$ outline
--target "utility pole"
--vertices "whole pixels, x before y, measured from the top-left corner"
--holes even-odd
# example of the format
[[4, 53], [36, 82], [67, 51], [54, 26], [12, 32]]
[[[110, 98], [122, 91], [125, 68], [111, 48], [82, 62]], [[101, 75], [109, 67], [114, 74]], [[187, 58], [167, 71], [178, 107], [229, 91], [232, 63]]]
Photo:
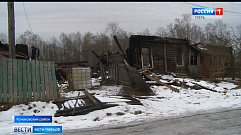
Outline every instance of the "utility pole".
[[14, 2], [8, 2], [8, 35], [9, 51], [9, 58], [15, 59], [16, 58], [15, 45], [15, 27], [14, 12]]

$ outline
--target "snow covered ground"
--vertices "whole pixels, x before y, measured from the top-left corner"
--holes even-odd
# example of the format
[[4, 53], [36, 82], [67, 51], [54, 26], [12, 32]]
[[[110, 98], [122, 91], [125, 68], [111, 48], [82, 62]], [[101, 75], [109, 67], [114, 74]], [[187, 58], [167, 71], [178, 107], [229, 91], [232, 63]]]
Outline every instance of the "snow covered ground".
[[[173, 92], [168, 88], [164, 86], [160, 86], [152, 85], [151, 88], [156, 95], [146, 97], [138, 98], [143, 105], [130, 105], [126, 103], [127, 99], [122, 99], [121, 96], [116, 96], [123, 86], [99, 86], [97, 79], [92, 79], [93, 86], [98, 86], [93, 90], [87, 90], [91, 93], [95, 93], [95, 97], [96, 97], [103, 102], [112, 102], [120, 105], [102, 110], [93, 111], [85, 115], [62, 117], [53, 117], [53, 123], [48, 124], [48, 123], [39, 124], [25, 123], [17, 124], [13, 122], [12, 116], [17, 115], [50, 115], [54, 116], [54, 114], [58, 108], [56, 105], [51, 102], [32, 102], [27, 105], [22, 104], [14, 106], [7, 111], [0, 112], [0, 134], [12, 134], [13, 126], [33, 126], [37, 125], [52, 126], [62, 126], [63, 130], [81, 129], [104, 126], [114, 126], [123, 125], [130, 122], [135, 122], [150, 119], [148, 120], [154, 119], [163, 118], [198, 112], [206, 111], [215, 109], [226, 108], [234, 108], [241, 107], [241, 88], [235, 89], [238, 85], [227, 82], [221, 82], [217, 84], [204, 81], [196, 81], [192, 79], [184, 79], [187, 84], [193, 85], [193, 83], [198, 83], [217, 90], [221, 92], [214, 92], [204, 89], [196, 90], [189, 88], [187, 89], [181, 88], [179, 93]], [[60, 93], [64, 96], [69, 97], [75, 97], [78, 95], [78, 91], [71, 91], [67, 93]], [[170, 76], [162, 76], [162, 79], [179, 79], [182, 81], [184, 80], [180, 78], [174, 78]], [[61, 85], [62, 89], [67, 85]]]

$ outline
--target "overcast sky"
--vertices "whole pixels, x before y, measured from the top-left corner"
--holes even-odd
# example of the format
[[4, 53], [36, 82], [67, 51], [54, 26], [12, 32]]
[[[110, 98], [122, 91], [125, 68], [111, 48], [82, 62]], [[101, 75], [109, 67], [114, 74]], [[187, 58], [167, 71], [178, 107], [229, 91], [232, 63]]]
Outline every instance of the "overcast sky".
[[[166, 27], [168, 24], [173, 23], [175, 18], [181, 18], [183, 14], [192, 14], [192, 8], [201, 8], [192, 4], [204, 6], [211, 8], [223, 8], [224, 12], [222, 21], [231, 27], [235, 27], [241, 24], [241, 2], [197, 2], [147, 2], [24, 2], [27, 15], [26, 18], [23, 2], [15, 2], [15, 33], [17, 38], [26, 31], [30, 29], [27, 19], [27, 16], [31, 27], [34, 34], [38, 34], [43, 40], [49, 40], [53, 36], [59, 37], [62, 32], [67, 33], [80, 31], [80, 33], [91, 32], [94, 34], [103, 32], [109, 22], [118, 22], [120, 27], [126, 31], [135, 33], [141, 32], [147, 28], [150, 30], [151, 34], [155, 34], [156, 30], [160, 27]], [[8, 21], [7, 2], [0, 2], [0, 33], [5, 33], [7, 36], [8, 26]], [[216, 21], [214, 20], [192, 20], [192, 22], [204, 27], [207, 23]], [[236, 13], [229, 13], [234, 12]]]

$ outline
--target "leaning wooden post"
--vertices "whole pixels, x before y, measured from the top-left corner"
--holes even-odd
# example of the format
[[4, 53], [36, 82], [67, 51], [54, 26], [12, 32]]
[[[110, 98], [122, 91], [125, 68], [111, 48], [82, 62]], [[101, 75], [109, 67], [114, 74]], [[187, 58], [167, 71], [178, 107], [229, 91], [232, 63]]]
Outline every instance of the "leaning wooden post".
[[79, 91], [77, 98], [76, 99], [76, 100], [72, 114], [73, 115], [76, 107], [76, 103], [77, 104], [80, 93]]

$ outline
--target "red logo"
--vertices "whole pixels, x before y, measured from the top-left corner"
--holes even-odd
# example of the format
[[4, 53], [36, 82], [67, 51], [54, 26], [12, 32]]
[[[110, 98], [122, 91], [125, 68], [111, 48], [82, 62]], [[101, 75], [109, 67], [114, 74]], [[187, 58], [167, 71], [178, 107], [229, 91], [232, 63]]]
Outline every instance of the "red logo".
[[216, 8], [216, 15], [223, 15], [223, 8]]

